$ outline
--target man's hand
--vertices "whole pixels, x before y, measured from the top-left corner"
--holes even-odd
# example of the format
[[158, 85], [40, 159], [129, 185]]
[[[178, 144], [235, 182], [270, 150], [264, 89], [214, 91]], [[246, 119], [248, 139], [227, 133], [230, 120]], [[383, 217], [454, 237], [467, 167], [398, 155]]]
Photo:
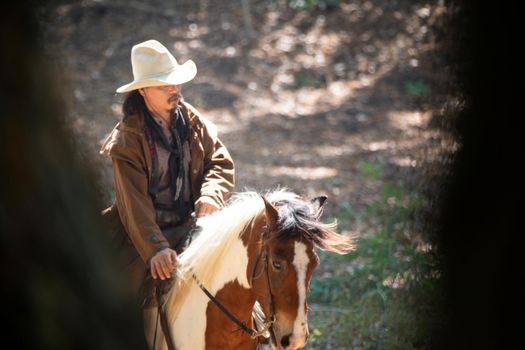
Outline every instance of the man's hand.
[[208, 197], [204, 196], [202, 196], [196, 201], [195, 206], [195, 214], [197, 218], [205, 216], [213, 213], [219, 209], [217, 205], [213, 200]]
[[150, 265], [152, 277], [155, 279], [159, 278], [163, 280], [171, 278], [171, 273], [177, 264], [177, 255], [175, 251], [169, 248], [165, 248], [157, 253], [151, 258]]

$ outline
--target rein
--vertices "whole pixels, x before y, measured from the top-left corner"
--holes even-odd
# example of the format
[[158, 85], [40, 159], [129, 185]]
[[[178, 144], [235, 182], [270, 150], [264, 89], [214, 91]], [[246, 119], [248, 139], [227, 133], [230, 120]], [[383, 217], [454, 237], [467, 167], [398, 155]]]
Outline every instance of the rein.
[[153, 343], [153, 349], [155, 349], [156, 344], [157, 328], [160, 317], [161, 328], [164, 334], [166, 343], [168, 350], [175, 350], [174, 342], [170, 331], [167, 317], [163, 306], [162, 297], [162, 292], [158, 283], [155, 287], [155, 294], [157, 301], [157, 320], [155, 328], [155, 335]]
[[194, 274], [191, 275], [199, 287], [212, 302], [233, 322], [238, 326], [245, 332], [250, 335], [251, 338], [254, 339], [264, 335], [264, 334], [271, 326], [275, 320], [274, 315], [271, 320], [265, 323], [265, 327], [260, 331], [258, 331], [246, 325], [246, 323], [241, 321], [237, 318], [216, 298], [206, 289]]
[[[270, 281], [268, 269], [267, 249], [263, 248], [264, 249], [257, 257], [252, 275], [252, 281], [253, 281], [257, 265], [262, 255], [264, 262], [264, 271], [266, 271], [269, 299], [271, 316], [269, 320], [264, 322], [261, 330], [254, 329], [246, 325], [246, 322], [242, 322], [236, 317], [216, 298], [212, 295], [206, 287], [202, 284], [193, 271], [192, 272], [192, 277], [199, 287], [212, 302], [233, 322], [249, 335], [252, 339], [256, 339], [259, 337], [264, 336], [271, 328], [276, 319], [275, 314], [273, 299], [272, 297]], [[267, 228], [266, 226], [263, 235], [267, 233]]]

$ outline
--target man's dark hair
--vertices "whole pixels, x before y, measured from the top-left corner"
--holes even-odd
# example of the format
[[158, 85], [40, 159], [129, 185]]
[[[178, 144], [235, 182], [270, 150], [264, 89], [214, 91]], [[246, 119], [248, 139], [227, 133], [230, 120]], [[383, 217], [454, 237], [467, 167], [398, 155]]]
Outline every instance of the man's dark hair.
[[129, 116], [137, 113], [143, 109], [145, 105], [143, 96], [139, 92], [138, 90], [134, 90], [129, 92], [125, 96], [124, 101], [122, 107], [122, 111], [125, 118]]

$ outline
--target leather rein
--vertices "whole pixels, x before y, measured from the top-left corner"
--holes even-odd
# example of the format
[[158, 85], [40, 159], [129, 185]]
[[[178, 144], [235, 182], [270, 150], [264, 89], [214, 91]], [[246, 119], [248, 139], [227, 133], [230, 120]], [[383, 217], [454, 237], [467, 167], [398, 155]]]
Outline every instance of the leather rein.
[[[253, 285], [253, 280], [258, 278], [265, 272], [267, 280], [269, 306], [271, 315], [269, 319], [264, 321], [263, 329], [259, 330], [249, 327], [246, 323], [241, 321], [235, 316], [216, 298], [208, 290], [199, 280], [193, 272], [192, 277], [200, 288], [206, 295], [219, 309], [222, 312], [234, 323], [245, 332], [253, 339], [263, 336], [266, 332], [270, 331], [272, 326], [276, 319], [269, 274], [268, 263], [269, 265], [268, 256], [268, 249], [264, 242], [260, 253], [257, 258], [251, 275], [250, 285]], [[255, 276], [258, 264], [262, 256], [263, 264], [263, 270], [259, 276]], [[267, 226], [264, 226], [263, 231], [263, 237], [267, 236], [269, 231]]]

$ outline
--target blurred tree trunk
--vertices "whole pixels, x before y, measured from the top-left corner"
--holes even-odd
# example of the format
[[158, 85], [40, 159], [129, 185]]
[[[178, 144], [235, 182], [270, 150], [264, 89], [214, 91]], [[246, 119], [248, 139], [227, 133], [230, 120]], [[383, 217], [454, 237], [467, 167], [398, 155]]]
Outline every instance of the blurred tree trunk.
[[523, 111], [520, 74], [522, 65], [520, 56], [515, 54], [523, 41], [519, 31], [521, 13], [511, 8], [493, 6], [477, 1], [450, 1], [447, 11], [450, 17], [445, 43], [455, 78], [453, 96], [463, 103], [452, 109], [452, 130], [458, 137], [460, 147], [453, 159], [452, 173], [442, 190], [438, 224], [439, 250], [443, 260], [443, 270], [447, 302], [443, 309], [446, 317], [441, 328], [436, 329], [431, 349], [511, 349], [521, 342], [521, 322], [514, 321], [521, 316], [520, 306], [524, 295], [518, 284], [522, 276], [523, 196], [524, 178], [519, 166], [523, 159], [524, 142], [523, 129], [517, 126]]
[[64, 113], [56, 71], [52, 70], [49, 58], [44, 57], [40, 49], [42, 44], [36, 39], [41, 32], [33, 12], [39, 3], [23, 0], [5, 3], [1, 6], [0, 36], [3, 47], [0, 51], [0, 68], [2, 79], [0, 98], [2, 113], [0, 120], [0, 182], [2, 186], [0, 193], [0, 249], [2, 317], [5, 324], [2, 341], [14, 349], [144, 349], [140, 310], [127, 290], [127, 281], [117, 269], [99, 213], [101, 205], [97, 191], [97, 183], [86, 159], [81, 160], [69, 134], [64, 129]]

